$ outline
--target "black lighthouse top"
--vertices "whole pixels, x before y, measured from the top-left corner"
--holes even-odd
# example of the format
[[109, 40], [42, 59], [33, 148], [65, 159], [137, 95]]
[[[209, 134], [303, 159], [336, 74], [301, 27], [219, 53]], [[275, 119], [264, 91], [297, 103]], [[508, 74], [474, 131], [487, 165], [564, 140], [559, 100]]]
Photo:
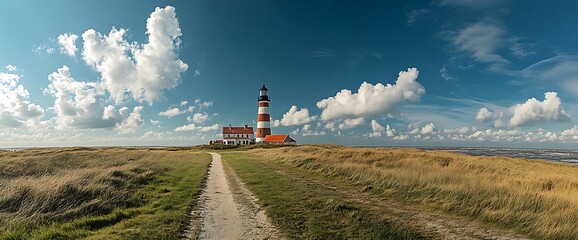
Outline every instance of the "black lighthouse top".
[[267, 94], [268, 89], [267, 89], [264, 84], [260, 90], [260, 95], [258, 99], [258, 101], [270, 101], [270, 100]]

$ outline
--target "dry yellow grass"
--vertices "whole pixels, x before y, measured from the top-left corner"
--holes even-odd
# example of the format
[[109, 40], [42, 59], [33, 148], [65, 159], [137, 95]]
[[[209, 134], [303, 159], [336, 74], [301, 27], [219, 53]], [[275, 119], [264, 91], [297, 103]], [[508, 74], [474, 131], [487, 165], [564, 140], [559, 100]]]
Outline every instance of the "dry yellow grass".
[[315, 173], [346, 180], [360, 186], [369, 185], [374, 187], [374, 192], [381, 195], [474, 218], [502, 227], [514, 229], [518, 232], [539, 238], [560, 239], [578, 239], [578, 166], [534, 160], [517, 159], [506, 157], [478, 157], [444, 151], [429, 152], [413, 149], [367, 148], [356, 148], [333, 146], [301, 146], [290, 148], [264, 149], [250, 150], [252, 154]]
[[147, 193], [135, 194], [152, 181], [158, 181], [159, 176], [170, 169], [182, 167], [181, 162], [172, 159], [189, 159], [193, 161], [191, 153], [183, 152], [169, 152], [162, 150], [107, 148], [96, 149], [74, 148], [64, 148], [62, 149], [35, 149], [16, 152], [0, 151], [0, 234], [4, 231], [23, 231], [23, 229], [33, 229], [53, 223], [64, 222], [88, 216], [100, 216], [108, 214], [114, 210], [131, 208], [140, 206], [149, 201], [152, 195]]

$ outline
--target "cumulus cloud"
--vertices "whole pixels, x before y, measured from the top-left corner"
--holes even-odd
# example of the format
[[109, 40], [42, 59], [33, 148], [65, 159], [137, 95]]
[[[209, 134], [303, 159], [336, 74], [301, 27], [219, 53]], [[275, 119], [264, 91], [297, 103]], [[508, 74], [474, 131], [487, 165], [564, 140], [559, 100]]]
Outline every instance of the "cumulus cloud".
[[477, 120], [481, 122], [485, 122], [494, 119], [494, 117], [493, 113], [488, 110], [488, 108], [484, 107], [480, 109], [475, 118]]
[[324, 128], [329, 129], [333, 131], [336, 130], [335, 127], [335, 122], [332, 121], [330, 122], [325, 123]]
[[543, 101], [536, 100], [535, 98], [528, 99], [525, 103], [516, 105], [511, 108], [513, 115], [509, 122], [509, 126], [518, 127], [541, 121], [564, 121], [569, 119], [569, 116], [563, 108], [561, 101], [556, 92], [546, 92], [545, 97]]
[[191, 121], [195, 123], [202, 124], [209, 119], [209, 115], [206, 113], [195, 113], [192, 117], [190, 116], [186, 119], [189, 121]]
[[493, 121], [493, 126], [499, 128], [507, 126], [503, 120], [502, 121], [503, 115], [502, 111], [498, 113], [490, 111], [487, 107], [482, 107], [478, 112], [475, 118], [477, 120], [481, 122], [486, 122]]
[[158, 115], [161, 116], [165, 116], [170, 118], [173, 117], [181, 115], [185, 113], [185, 111], [181, 111], [179, 108], [173, 107], [174, 108], [170, 108], [165, 111], [160, 112]]
[[28, 123], [28, 125], [34, 125], [33, 123], [38, 121], [44, 114], [44, 109], [38, 105], [29, 101], [30, 95], [27, 89], [22, 85], [18, 84], [21, 76], [17, 74], [0, 72], [0, 125], [7, 127], [19, 127]]
[[130, 132], [144, 124], [139, 113], [144, 109], [140, 106], [134, 107], [132, 114], [127, 107], [123, 107], [117, 110], [115, 106], [110, 105], [103, 107], [102, 102], [105, 94], [105, 90], [101, 83], [76, 81], [71, 75], [70, 70], [67, 66], [63, 66], [48, 76], [50, 83], [44, 92], [55, 97], [54, 110], [56, 114], [56, 124], [59, 129], [85, 129], [106, 128], [111, 129], [115, 127], [123, 133]]
[[339, 123], [338, 128], [341, 129], [349, 129], [365, 124], [365, 122], [364, 118], [356, 118], [354, 119], [346, 119]]
[[324, 121], [343, 118], [353, 118], [368, 117], [376, 115], [391, 113], [397, 106], [406, 101], [417, 101], [425, 92], [425, 88], [419, 83], [416, 80], [418, 76], [418, 70], [415, 68], [410, 68], [406, 71], [400, 72], [396, 82], [394, 85], [389, 84], [385, 85], [379, 83], [375, 85], [366, 82], [362, 83], [357, 93], [353, 93], [349, 90], [345, 89], [340, 91], [334, 96], [317, 102], [317, 107], [323, 110], [320, 118]]
[[429, 123], [431, 124], [426, 125], [421, 129], [420, 133], [425, 135], [426, 134], [430, 134], [434, 133], [434, 132], [436, 128], [434, 124], [433, 123]]
[[103, 119], [106, 120], [110, 119], [115, 118], [119, 115], [118, 114], [116, 110], [115, 106], [110, 105], [106, 107], [105, 106], [103, 113]]
[[372, 132], [370, 134], [369, 132], [369, 137], [380, 137], [386, 135], [384, 136], [390, 137], [394, 137], [396, 132], [396, 130], [388, 125], [387, 123], [386, 127], [384, 127], [375, 120], [372, 120], [371, 123]]
[[219, 124], [212, 124], [214, 125], [207, 126], [203, 126], [197, 127], [197, 130], [201, 132], [206, 132], [219, 130], [220, 126]]
[[411, 129], [407, 134], [414, 137], [414, 138], [419, 139], [425, 136], [425, 139], [431, 139], [432, 135], [435, 134], [439, 133], [439, 132], [436, 126], [432, 123], [427, 124], [423, 126], [419, 124], [418, 124], [413, 123], [409, 124], [408, 129]]
[[393, 140], [405, 140], [409, 139], [409, 136], [404, 134], [399, 135], [395, 136], [394, 135]]
[[100, 84], [93, 82], [83, 82], [77, 81], [70, 75], [70, 70], [67, 66], [63, 66], [48, 76], [50, 83], [45, 91], [56, 98], [54, 107], [57, 117], [57, 125], [61, 128], [109, 128], [114, 127], [118, 120], [112, 117], [116, 114], [111, 113], [111, 107], [107, 107], [106, 111], [99, 102], [99, 97], [104, 95], [105, 91]]
[[574, 125], [572, 128], [564, 130], [560, 133], [560, 138], [564, 140], [570, 140], [574, 141], [578, 140], [578, 126]]
[[311, 125], [309, 124], [305, 124], [300, 130], [299, 128], [291, 132], [291, 134], [295, 135], [308, 136], [321, 136], [326, 135], [326, 132], [318, 130], [313, 130]]
[[74, 56], [77, 50], [78, 50], [76, 46], [76, 41], [78, 37], [78, 35], [65, 33], [58, 36], [58, 44], [60, 45], [60, 49], [61, 53], [66, 54], [70, 56]]
[[372, 133], [369, 134], [370, 137], [381, 137], [383, 133], [385, 130], [386, 129], [375, 120], [372, 120], [371, 123]]
[[205, 132], [214, 131], [218, 130], [220, 126], [217, 124], [212, 125], [208, 126], [197, 126], [193, 123], [185, 125], [176, 128], [175, 131], [176, 132], [190, 131], [194, 131]]
[[187, 70], [188, 66], [178, 58], [181, 32], [174, 7], [168, 6], [164, 8], [158, 8], [148, 17], [146, 26], [148, 39], [147, 44], [131, 43], [127, 42], [124, 38], [127, 30], [112, 28], [108, 35], [101, 34], [92, 29], [87, 30], [82, 34], [83, 44], [82, 56], [86, 63], [100, 73], [104, 88], [110, 92], [112, 98], [121, 103], [126, 97], [130, 97], [139, 102], [146, 102], [150, 104], [162, 98], [164, 89], [174, 89], [181, 81], [181, 73]]
[[133, 132], [145, 123], [142, 119], [141, 112], [143, 110], [143, 106], [135, 106], [133, 110], [121, 123], [116, 125], [116, 129], [120, 131], [120, 133], [126, 133]]
[[176, 133], [177, 132], [188, 131], [194, 131], [196, 129], [196, 125], [194, 123], [190, 123], [192, 124], [185, 125], [175, 128]]
[[276, 120], [273, 122], [273, 126], [290, 126], [303, 125], [311, 122], [316, 120], [317, 116], [310, 116], [307, 108], [302, 108], [299, 110], [297, 110], [297, 106], [293, 105], [289, 110], [288, 112], [284, 114], [281, 120]]

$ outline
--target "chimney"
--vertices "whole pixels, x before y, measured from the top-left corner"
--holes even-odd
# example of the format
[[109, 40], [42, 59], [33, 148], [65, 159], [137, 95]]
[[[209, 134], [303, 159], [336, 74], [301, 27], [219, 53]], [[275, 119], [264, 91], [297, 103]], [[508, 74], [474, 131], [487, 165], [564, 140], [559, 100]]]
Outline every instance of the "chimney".
[[231, 124], [229, 124], [229, 130], [233, 129], [232, 128]]
[[244, 128], [247, 129], [248, 127], [248, 125], [244, 125]]

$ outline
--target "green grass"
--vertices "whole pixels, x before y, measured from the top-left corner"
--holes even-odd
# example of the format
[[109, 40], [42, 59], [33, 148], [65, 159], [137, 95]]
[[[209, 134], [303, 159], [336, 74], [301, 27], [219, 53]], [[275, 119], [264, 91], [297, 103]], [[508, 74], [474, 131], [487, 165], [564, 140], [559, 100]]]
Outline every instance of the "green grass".
[[247, 152], [222, 152], [225, 163], [232, 168], [245, 184], [259, 199], [261, 205], [266, 208], [266, 212], [273, 224], [277, 226], [285, 236], [294, 239], [418, 239], [423, 238], [413, 231], [392, 222], [379, 212], [371, 211], [365, 208], [336, 195], [333, 191], [311, 185], [307, 179], [293, 177], [299, 175], [287, 169], [283, 169], [259, 158], [249, 157]]
[[0, 152], [0, 172], [5, 173], [0, 178], [0, 189], [4, 194], [0, 198], [0, 239], [76, 239], [80, 238], [101, 239], [179, 239], [189, 222], [188, 215], [196, 197], [200, 194], [201, 180], [205, 177], [210, 158], [209, 154], [179, 151], [110, 149], [60, 149], [49, 150], [26, 151], [18, 153]]
[[360, 148], [322, 145], [318, 145], [289, 148], [269, 149], [255, 149], [247, 152], [251, 157], [269, 165], [294, 171], [310, 179], [316, 178], [327, 179], [332, 184], [347, 183], [340, 185], [359, 189], [370, 184], [374, 188], [369, 192], [377, 199], [393, 201], [409, 206], [426, 210], [443, 211], [445, 216], [451, 217], [456, 215], [478, 221], [488, 228], [509, 230], [538, 239], [578, 239], [578, 166], [535, 160], [520, 159], [505, 157], [487, 157], [471, 156], [443, 151], [434, 151], [428, 152], [415, 149]]

